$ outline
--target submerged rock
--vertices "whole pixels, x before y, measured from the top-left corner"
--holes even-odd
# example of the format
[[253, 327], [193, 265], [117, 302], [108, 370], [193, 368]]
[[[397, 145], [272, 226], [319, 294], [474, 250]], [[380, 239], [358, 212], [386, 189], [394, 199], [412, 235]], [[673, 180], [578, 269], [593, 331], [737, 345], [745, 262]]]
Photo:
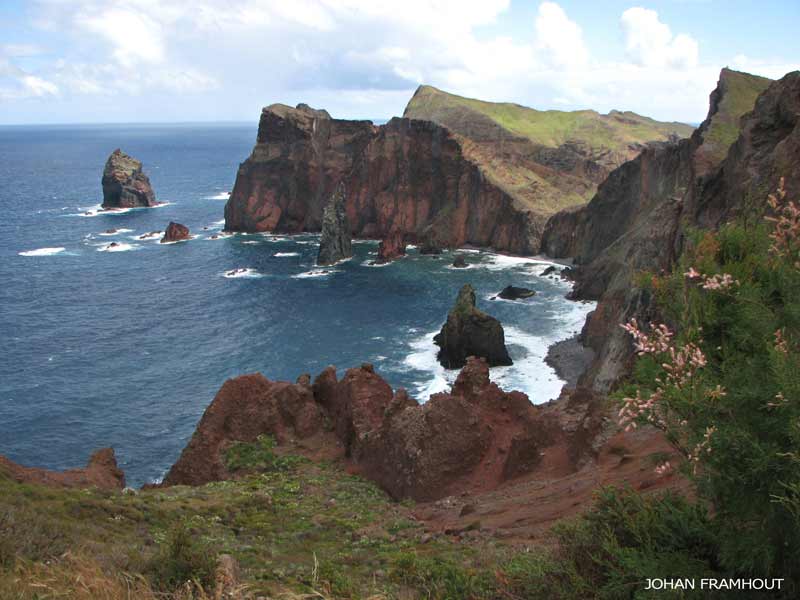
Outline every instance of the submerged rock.
[[116, 149], [109, 157], [106, 162], [101, 182], [103, 191], [103, 209], [150, 207], [158, 205], [149, 180], [142, 169], [142, 162], [124, 153], [120, 149]]
[[463, 254], [456, 254], [452, 266], [456, 268], [464, 268], [469, 267]]
[[167, 227], [161, 240], [160, 243], [176, 242], [190, 239], [190, 233], [189, 228], [179, 223], [173, 222], [171, 221]]
[[499, 298], [509, 300], [517, 300], [532, 297], [537, 293], [533, 290], [526, 288], [509, 285], [504, 288], [498, 295]]
[[504, 331], [499, 321], [477, 309], [475, 292], [472, 286], [467, 283], [460, 291], [455, 304], [440, 332], [434, 337], [434, 341], [440, 348], [437, 358], [444, 367], [452, 369], [464, 367], [468, 357], [474, 356], [486, 359], [489, 366], [511, 365], [512, 361], [505, 346]]
[[322, 222], [322, 232], [317, 262], [321, 266], [329, 266], [352, 256], [351, 233], [349, 222], [345, 210], [345, 189], [344, 184], [340, 182], [323, 211]]

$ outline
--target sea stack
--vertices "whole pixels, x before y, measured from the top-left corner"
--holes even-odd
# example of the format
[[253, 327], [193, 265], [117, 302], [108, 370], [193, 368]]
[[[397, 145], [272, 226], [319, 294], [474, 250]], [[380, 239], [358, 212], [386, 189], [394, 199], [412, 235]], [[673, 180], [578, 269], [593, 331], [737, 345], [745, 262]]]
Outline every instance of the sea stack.
[[385, 264], [406, 255], [406, 248], [405, 237], [402, 231], [398, 229], [394, 229], [386, 235], [379, 245], [376, 264]]
[[107, 209], [150, 207], [158, 205], [149, 179], [142, 169], [142, 162], [124, 153], [120, 149], [116, 149], [109, 157], [106, 162], [102, 178], [103, 199], [102, 208]]
[[161, 240], [160, 243], [165, 243], [181, 241], [190, 239], [190, 232], [189, 228], [182, 224], [171, 221], [167, 227]]
[[440, 348], [437, 358], [445, 368], [454, 369], [463, 367], [470, 356], [484, 358], [489, 366], [498, 366], [511, 365], [512, 361], [505, 346], [504, 331], [499, 321], [477, 309], [475, 292], [472, 286], [468, 284], [461, 288], [454, 306], [449, 313], [448, 317], [439, 334], [434, 337], [434, 341]]
[[342, 260], [352, 257], [351, 232], [349, 222], [345, 210], [345, 188], [343, 183], [339, 183], [324, 209], [322, 219], [322, 231], [317, 263], [321, 266], [332, 265]]

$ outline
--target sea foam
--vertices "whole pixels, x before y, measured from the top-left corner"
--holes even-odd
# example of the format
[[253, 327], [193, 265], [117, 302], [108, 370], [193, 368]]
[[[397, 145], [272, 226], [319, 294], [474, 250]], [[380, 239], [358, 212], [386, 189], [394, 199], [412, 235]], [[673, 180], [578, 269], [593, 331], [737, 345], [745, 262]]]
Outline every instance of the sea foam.
[[65, 248], [63, 247], [47, 247], [26, 251], [22, 251], [18, 253], [21, 256], [29, 257], [33, 257], [52, 256], [64, 252]]

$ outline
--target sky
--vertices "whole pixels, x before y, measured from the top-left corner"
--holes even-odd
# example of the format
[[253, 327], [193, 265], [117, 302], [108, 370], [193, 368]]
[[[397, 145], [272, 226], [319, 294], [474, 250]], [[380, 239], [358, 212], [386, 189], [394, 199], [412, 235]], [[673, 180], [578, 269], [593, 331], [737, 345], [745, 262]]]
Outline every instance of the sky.
[[800, 1], [678, 0], [589, 1], [483, 0], [207, 0], [0, 0], [0, 124], [257, 121], [261, 107], [278, 101], [292, 105], [302, 102], [328, 110], [334, 117], [383, 119], [400, 115], [417, 86], [424, 83], [461, 95], [494, 101], [509, 101], [540, 109], [630, 110], [659, 119], [697, 123], [705, 117], [710, 93], [723, 66], [775, 78], [800, 68]]

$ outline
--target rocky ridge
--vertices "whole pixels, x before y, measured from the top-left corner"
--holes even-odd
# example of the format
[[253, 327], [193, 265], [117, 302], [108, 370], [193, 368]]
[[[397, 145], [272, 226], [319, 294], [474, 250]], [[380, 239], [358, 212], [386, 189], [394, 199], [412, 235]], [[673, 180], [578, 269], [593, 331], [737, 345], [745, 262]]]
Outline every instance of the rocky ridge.
[[264, 434], [274, 437], [278, 450], [322, 459], [344, 461], [348, 468], [379, 484], [394, 497], [430, 501], [454, 494], [487, 492], [506, 482], [541, 468], [564, 475], [570, 474], [597, 455], [595, 438], [603, 423], [604, 411], [596, 406], [589, 391], [567, 395], [561, 405], [535, 406], [521, 392], [506, 392], [490, 381], [487, 361], [470, 357], [449, 392], [432, 395], [425, 404], [420, 404], [401, 389], [395, 391], [367, 364], [348, 370], [340, 380], [333, 366], [326, 369], [312, 381], [305, 375], [295, 383], [269, 381], [260, 374], [245, 375], [226, 381], [201, 419], [191, 440], [164, 479], [164, 485], [198, 485], [233, 477], [226, 464], [226, 451], [236, 442], [254, 442]]

